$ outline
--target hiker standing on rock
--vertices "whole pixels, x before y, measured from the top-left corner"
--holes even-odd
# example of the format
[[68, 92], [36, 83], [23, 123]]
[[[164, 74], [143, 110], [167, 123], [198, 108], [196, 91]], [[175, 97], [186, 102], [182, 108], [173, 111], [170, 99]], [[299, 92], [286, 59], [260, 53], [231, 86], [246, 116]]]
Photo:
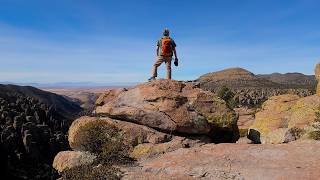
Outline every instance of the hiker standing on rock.
[[171, 79], [171, 64], [173, 53], [175, 57], [174, 63], [176, 67], [177, 65], [178, 67], [178, 60], [177, 56], [176, 49], [175, 50], [176, 45], [173, 39], [169, 37], [169, 31], [166, 27], [163, 32], [163, 36], [157, 43], [157, 56], [156, 61], [153, 66], [152, 73], [152, 77], [148, 79], [150, 80], [148, 81], [155, 80], [157, 76], [157, 69], [164, 61], [166, 65], [167, 74], [166, 75], [167, 79]]

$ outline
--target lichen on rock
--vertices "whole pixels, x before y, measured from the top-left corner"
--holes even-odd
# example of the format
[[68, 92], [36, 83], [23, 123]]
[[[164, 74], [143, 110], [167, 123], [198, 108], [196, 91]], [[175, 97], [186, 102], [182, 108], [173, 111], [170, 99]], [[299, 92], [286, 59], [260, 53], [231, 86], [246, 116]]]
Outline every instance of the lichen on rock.
[[[305, 133], [309, 133], [313, 131], [310, 127], [317, 121], [317, 113], [319, 112], [320, 98], [319, 96], [315, 95], [301, 98], [295, 95], [287, 95], [275, 96], [271, 98], [264, 103], [260, 112], [256, 113], [256, 117], [254, 123], [250, 128], [255, 130], [260, 133], [260, 139], [262, 143], [279, 143], [288, 142], [288, 136], [292, 136], [291, 133], [297, 133], [292, 140], [303, 137], [309, 137], [304, 135]], [[256, 142], [257, 142], [256, 138], [252, 138], [252, 134], [250, 137]]]

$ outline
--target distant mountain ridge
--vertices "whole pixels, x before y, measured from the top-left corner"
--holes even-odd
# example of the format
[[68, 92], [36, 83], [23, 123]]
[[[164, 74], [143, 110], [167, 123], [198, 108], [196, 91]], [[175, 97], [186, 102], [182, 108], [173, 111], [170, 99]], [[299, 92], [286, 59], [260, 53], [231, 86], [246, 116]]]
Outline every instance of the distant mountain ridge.
[[315, 76], [311, 75], [305, 75], [301, 73], [290, 73], [282, 74], [278, 73], [266, 74], [262, 74], [256, 75], [249, 71], [242, 68], [230, 68], [224, 70], [208, 73], [201, 76], [196, 80], [203, 84], [201, 85], [209, 86], [212, 88], [223, 86], [226, 86], [232, 88], [267, 88], [288, 89], [292, 88], [315, 89], [316, 83]]
[[76, 114], [82, 111], [81, 107], [77, 104], [71, 101], [70, 101], [64, 97], [53, 93], [41, 90], [31, 86], [6, 85], [0, 84], [0, 97], [5, 98], [10, 98], [11, 93], [12, 94], [16, 94], [31, 97], [40, 101], [41, 102], [53, 107], [58, 112], [61, 117], [62, 115], [61, 119], [65, 118], [69, 119], [70, 118]]
[[298, 86], [296, 87], [303, 86], [312, 88], [316, 86], [316, 82], [317, 83], [314, 75], [305, 75], [301, 73], [287, 73], [283, 74], [279, 73], [271, 73], [273, 74], [268, 74], [262, 75], [264, 74], [258, 75], [257, 75], [258, 77], [266, 79], [270, 81], [288, 86]]
[[234, 94], [233, 98], [235, 103], [239, 106], [258, 107], [271, 96], [279, 95], [284, 94], [295, 94], [303, 97], [311, 95], [315, 93], [315, 88], [317, 83], [314, 76], [310, 75], [306, 75], [299, 73], [289, 73], [283, 74], [277, 73], [262, 75], [256, 75], [249, 71], [242, 68], [230, 68], [224, 70], [208, 73], [201, 76], [195, 81], [200, 84], [200, 88], [214, 92], [218, 92], [222, 87], [226, 87], [232, 90]]

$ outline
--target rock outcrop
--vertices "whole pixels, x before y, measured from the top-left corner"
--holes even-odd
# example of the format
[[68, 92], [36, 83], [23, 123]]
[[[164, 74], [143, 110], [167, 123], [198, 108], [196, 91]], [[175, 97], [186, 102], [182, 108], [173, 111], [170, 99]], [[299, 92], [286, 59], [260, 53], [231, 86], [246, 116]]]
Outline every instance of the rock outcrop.
[[124, 88], [120, 88], [118, 89], [109, 89], [102, 93], [98, 98], [95, 103], [96, 106], [101, 106], [108, 102], [112, 101], [115, 98], [121, 93], [125, 91], [126, 91], [128, 90]]
[[306, 137], [313, 131], [317, 131], [317, 123], [319, 123], [319, 119], [318, 112], [319, 114], [320, 97], [316, 95], [306, 97], [302, 98], [296, 95], [291, 95], [287, 95], [275, 96], [270, 98], [262, 105], [262, 109], [255, 116], [255, 120], [253, 125], [249, 128], [253, 130], [256, 134], [251, 133], [249, 136], [253, 141], [258, 142], [257, 134], [259, 134], [261, 143], [281, 143], [290, 141], [295, 140], [303, 136]]
[[84, 165], [88, 165], [93, 163], [97, 157], [94, 155], [88, 152], [78, 151], [61, 151], [63, 152], [59, 152], [55, 157], [53, 162], [53, 166], [57, 171], [61, 173], [62, 172], [73, 168], [79, 166]]
[[[320, 147], [320, 142], [308, 139], [320, 139], [320, 96], [315, 95], [302, 98], [298, 95], [288, 94], [272, 97], [263, 104], [261, 109], [255, 109], [237, 108], [237, 113], [229, 107], [232, 107], [212, 92], [200, 89], [196, 83], [165, 80], [158, 80], [138, 85], [129, 89], [122, 89], [108, 90], [99, 97], [92, 117], [84, 116], [75, 120], [70, 127], [68, 133], [69, 144], [73, 151], [60, 152], [55, 158], [54, 166], [62, 175], [66, 179], [81, 177], [85, 174], [92, 178], [103, 177], [113, 177], [127, 179], [275, 179], [299, 179], [303, 178], [314, 179], [320, 175], [317, 170], [319, 165], [319, 151], [315, 151]], [[244, 137], [239, 140], [239, 124], [244, 132], [249, 132], [248, 139]], [[254, 75], [246, 72], [239, 75], [255, 81]], [[237, 125], [238, 115], [241, 115], [243, 119]], [[249, 139], [256, 143], [263, 143], [263, 145], [254, 145]], [[124, 164], [124, 162], [132, 162], [132, 158], [137, 162]], [[288, 143], [283, 145], [270, 145], [270, 144]], [[230, 78], [236, 79], [237, 71], [234, 76]], [[235, 144], [220, 143], [226, 142]]]
[[[211, 142], [236, 142], [239, 136], [236, 113], [228, 107], [224, 101], [212, 93], [200, 89], [193, 84], [178, 81], [164, 80], [159, 80], [138, 85], [138, 86], [128, 89], [109, 90], [101, 95], [96, 102], [97, 107], [94, 112], [95, 117], [84, 116], [77, 119], [72, 123], [69, 129], [68, 134], [69, 146], [76, 152], [68, 151], [59, 153], [55, 158], [54, 167], [62, 173], [71, 169], [85, 167], [92, 168], [89, 166], [83, 166], [82, 162], [88, 162], [82, 159], [90, 159], [89, 163], [96, 164], [103, 163], [107, 159], [113, 161], [114, 153], [118, 157], [124, 154], [116, 154], [120, 152], [125, 152], [125, 156], [139, 160], [154, 158], [166, 153], [182, 148], [198, 147]], [[88, 152], [97, 155], [97, 158], [92, 158], [83, 152]]]
[[[189, 83], [167, 80], [159, 80], [141, 84], [133, 88], [126, 91], [122, 91], [117, 97], [112, 97], [110, 101], [104, 103], [104, 105], [97, 107], [95, 113], [100, 116], [106, 116], [117, 119], [147, 126], [168, 133], [172, 132], [177, 133], [181, 133], [193, 135], [203, 134], [208, 135], [210, 134], [217, 137], [216, 134], [222, 131], [226, 134], [229, 132], [230, 137], [228, 137], [231, 141], [237, 139], [237, 125], [236, 126], [237, 118], [235, 112], [227, 107], [225, 102], [210, 92], [201, 90]], [[108, 99], [109, 95], [104, 98]]]
[[320, 175], [319, 169], [320, 163], [320, 141], [297, 141], [292, 143], [277, 145], [232, 144], [208, 144], [200, 147], [179, 149], [173, 152], [167, 153], [156, 158], [145, 161], [139, 162], [140, 168], [124, 168], [125, 175], [122, 179], [140, 179], [144, 180], [159, 179], [209, 179], [246, 179], [251, 180], [261, 179], [265, 180], [282, 179], [291, 179], [295, 180], [304, 179], [318, 179]]
[[224, 86], [232, 90], [234, 94], [234, 101], [238, 107], [258, 107], [270, 97], [285, 94], [294, 94], [298, 95], [302, 97], [309, 96], [314, 94], [314, 89], [316, 85], [316, 81], [314, 76], [310, 75], [306, 75], [298, 73], [292, 73], [282, 74], [276, 73], [268, 75], [256, 75], [244, 69], [240, 68], [231, 68], [220, 71], [206, 74], [199, 77], [196, 81], [200, 83], [200, 88], [214, 92], [218, 92], [220, 88]]
[[69, 142], [71, 148], [75, 150], [88, 151], [88, 150], [83, 142], [87, 142], [86, 138], [90, 139], [95, 137], [90, 137], [90, 134], [86, 131], [95, 126], [105, 126], [108, 128], [115, 128], [119, 130], [123, 139], [123, 143], [131, 148], [143, 143], [149, 143], [156, 144], [170, 141], [172, 139], [172, 135], [166, 134], [144, 126], [132, 123], [108, 118], [104, 118], [90, 117], [85, 116], [78, 119], [73, 122], [69, 129], [69, 134], [68, 138]]
[[[91, 117], [86, 116], [78, 119], [74, 121], [70, 127], [68, 137], [70, 146], [73, 150], [78, 151], [91, 151], [92, 147], [88, 143], [93, 139], [97, 139], [100, 134], [91, 131], [97, 127], [104, 129], [106, 130], [102, 133], [109, 135], [105, 137], [109, 137], [110, 132], [107, 131], [113, 129], [117, 129], [121, 143], [126, 147], [128, 152], [131, 157], [136, 158], [146, 158], [154, 156], [175, 150], [180, 148], [191, 147], [202, 145], [206, 143], [210, 143], [210, 138], [206, 136], [196, 136], [182, 137], [164, 133], [145, 126], [136, 124], [129, 122], [122, 121], [109, 118], [105, 118]], [[106, 139], [102, 141], [108, 141]]]
[[43, 91], [39, 89], [27, 86], [4, 85], [0, 85], [0, 140], [2, 145], [1, 149], [2, 155], [6, 156], [6, 166], [8, 179], [29, 179], [33, 178], [40, 179], [54, 179], [57, 174], [51, 166], [50, 166], [55, 155], [60, 151], [69, 149], [66, 133], [72, 121], [82, 109], [79, 105], [59, 95]]

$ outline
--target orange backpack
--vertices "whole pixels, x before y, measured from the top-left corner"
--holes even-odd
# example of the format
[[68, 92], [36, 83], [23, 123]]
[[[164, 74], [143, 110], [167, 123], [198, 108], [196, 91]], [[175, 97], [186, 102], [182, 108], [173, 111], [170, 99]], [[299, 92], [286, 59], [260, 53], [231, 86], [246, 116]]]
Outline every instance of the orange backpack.
[[161, 39], [162, 47], [161, 45], [162, 49], [162, 56], [172, 56], [173, 54], [173, 52], [171, 51], [173, 51], [171, 39], [169, 38], [163, 38]]

